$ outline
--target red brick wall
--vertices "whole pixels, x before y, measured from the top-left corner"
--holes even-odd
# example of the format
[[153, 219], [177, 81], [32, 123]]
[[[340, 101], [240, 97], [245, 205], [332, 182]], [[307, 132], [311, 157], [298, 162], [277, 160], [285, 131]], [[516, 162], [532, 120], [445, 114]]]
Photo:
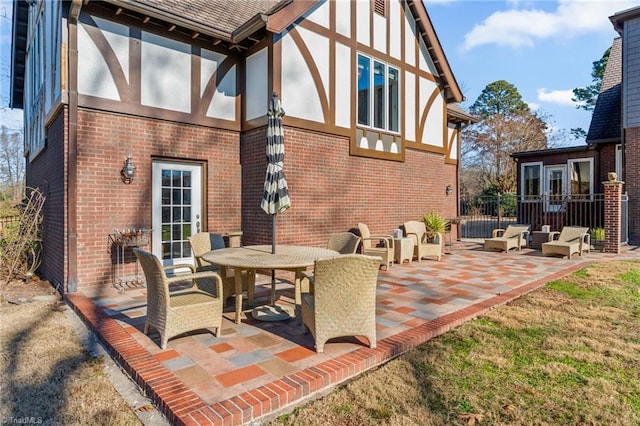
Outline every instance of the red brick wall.
[[624, 175], [622, 178], [625, 182], [625, 186], [624, 190], [628, 193], [629, 199], [628, 211], [629, 213], [629, 241], [635, 243], [640, 243], [640, 147], [640, 127], [635, 127], [626, 129], [625, 140], [625, 166]]
[[65, 195], [66, 177], [64, 164], [67, 158], [66, 129], [65, 121], [67, 108], [61, 110], [46, 131], [47, 141], [46, 149], [39, 154], [32, 162], [27, 161], [27, 186], [40, 188], [47, 197], [43, 209], [43, 247], [41, 263], [38, 273], [60, 291], [64, 291], [66, 264], [66, 202]]
[[[292, 208], [277, 216], [277, 242], [284, 244], [300, 244], [324, 246], [330, 233], [349, 230], [357, 227], [358, 222], [367, 223], [373, 234], [389, 234], [408, 220], [420, 220], [427, 211], [434, 210], [448, 218], [457, 215], [455, 195], [447, 197], [445, 193], [446, 184], [457, 185], [456, 166], [445, 164], [443, 155], [413, 150], [407, 150], [405, 163], [349, 156], [349, 139], [293, 128], [286, 128], [284, 170], [289, 186]], [[241, 157], [243, 173], [243, 244], [271, 243], [271, 217], [261, 210], [260, 205], [266, 168], [265, 147], [265, 128], [260, 128], [243, 135]]]
[[608, 181], [608, 172], [616, 172], [615, 157], [615, 144], [601, 144], [599, 152], [599, 176], [596, 176], [595, 179], [594, 192], [599, 193], [604, 193], [604, 189], [601, 183]]
[[[80, 109], [78, 118], [78, 290], [95, 290], [112, 284], [112, 265], [109, 252], [108, 235], [115, 229], [134, 227], [152, 228], [151, 198], [151, 170], [152, 158], [200, 160], [208, 164], [207, 190], [208, 227], [209, 231], [226, 231], [240, 228], [240, 192], [239, 137], [236, 132], [150, 119]], [[121, 181], [120, 174], [124, 157], [130, 153], [137, 168], [135, 180], [128, 186]], [[125, 273], [132, 271], [133, 262]]]
[[[207, 184], [208, 230], [221, 232], [243, 229], [243, 244], [271, 243], [271, 218], [259, 208], [266, 168], [265, 149], [265, 128], [251, 130], [241, 137], [236, 132], [82, 109], [78, 115], [78, 182], [77, 197], [78, 291], [98, 292], [111, 286], [114, 268], [107, 235], [115, 229], [134, 227], [151, 228], [151, 158], [194, 160], [205, 161], [208, 167]], [[456, 185], [456, 165], [446, 165], [442, 155], [408, 149], [405, 163], [349, 156], [349, 139], [287, 127], [285, 131], [286, 148], [285, 169], [291, 194], [292, 208], [277, 216], [278, 242], [285, 244], [303, 244], [325, 246], [329, 233], [353, 229], [361, 221], [368, 224], [373, 233], [388, 234], [408, 220], [421, 219], [425, 211], [434, 210], [447, 217], [456, 216], [456, 196], [445, 196], [446, 184]], [[49, 183], [49, 197], [46, 208], [45, 255], [41, 272], [55, 283], [62, 283], [66, 277], [64, 196], [65, 168], [64, 120], [62, 114], [49, 129], [48, 147], [31, 166], [29, 177], [31, 185], [46, 179]], [[131, 153], [137, 168], [134, 182], [126, 186], [119, 177], [124, 157]], [[126, 275], [133, 272], [134, 263], [130, 262], [122, 273]]]

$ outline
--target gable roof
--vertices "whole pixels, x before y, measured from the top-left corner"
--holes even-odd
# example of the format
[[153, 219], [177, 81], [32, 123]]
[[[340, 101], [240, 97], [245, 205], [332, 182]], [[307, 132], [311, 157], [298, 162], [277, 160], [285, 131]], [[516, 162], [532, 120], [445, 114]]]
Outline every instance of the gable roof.
[[603, 77], [600, 90], [592, 116], [590, 125], [586, 140], [587, 144], [614, 142], [621, 140], [621, 105], [622, 71], [622, 42], [621, 38], [616, 38], [613, 42]]
[[104, 0], [107, 2], [142, 14], [168, 22], [181, 25], [188, 29], [210, 35], [226, 41], [239, 42], [254, 31], [248, 31], [255, 26], [264, 26], [268, 16], [274, 13], [289, 4], [293, 3], [293, 0], [226, 0], [222, 1], [202, 0], [177, 1], [172, 0]]
[[[112, 9], [114, 14], [120, 14], [123, 10], [146, 23], [149, 22], [161, 25], [168, 23], [195, 38], [203, 36], [213, 40], [215, 44], [223, 41], [229, 48], [245, 49], [256, 41], [246, 41], [257, 31], [270, 31], [278, 34], [303, 14], [317, 4], [317, 1], [299, 0], [194, 0], [185, 1], [165, 0], [115, 0], [93, 1], [85, 0], [84, 4]], [[416, 21], [418, 33], [423, 39], [437, 71], [437, 77], [449, 103], [463, 101], [463, 95], [450, 67], [427, 12], [425, 5], [420, 1], [406, 1]], [[14, 0], [14, 32], [12, 40], [12, 65], [10, 106], [22, 109], [27, 24], [28, 14], [28, 1]]]

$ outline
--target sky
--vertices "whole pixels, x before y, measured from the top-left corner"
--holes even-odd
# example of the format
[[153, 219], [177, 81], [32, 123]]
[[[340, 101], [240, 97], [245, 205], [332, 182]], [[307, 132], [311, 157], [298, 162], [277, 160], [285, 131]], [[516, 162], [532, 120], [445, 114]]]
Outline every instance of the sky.
[[555, 133], [555, 142], [559, 147], [585, 144], [584, 140], [574, 140], [569, 133], [570, 129], [579, 127], [588, 132], [592, 112], [577, 109], [572, 99], [574, 88], [591, 85], [593, 62], [599, 60], [618, 35], [608, 18], [615, 13], [640, 5], [640, 1], [596, 0], [539, 0], [535, 1], [517, 0], [495, 1], [471, 0], [424, 0], [428, 13], [453, 73], [466, 98], [462, 105], [468, 108], [478, 97], [487, 85], [498, 80], [505, 80], [514, 85], [533, 111], [549, 116], [547, 122]]
[[[582, 145], [584, 140], [575, 140], [569, 136], [569, 130], [578, 127], [588, 130], [592, 113], [577, 109], [571, 100], [573, 89], [591, 84], [592, 63], [600, 59], [617, 35], [609, 19], [614, 13], [640, 5], [640, 1], [597, 0], [424, 0], [429, 15], [454, 75], [466, 98], [463, 106], [470, 106], [490, 82], [504, 80], [514, 85], [531, 108], [549, 117], [547, 122], [555, 132], [558, 145]], [[8, 109], [9, 91], [12, 4], [10, 0], [0, 0], [0, 124], [12, 129], [21, 129], [21, 111]]]

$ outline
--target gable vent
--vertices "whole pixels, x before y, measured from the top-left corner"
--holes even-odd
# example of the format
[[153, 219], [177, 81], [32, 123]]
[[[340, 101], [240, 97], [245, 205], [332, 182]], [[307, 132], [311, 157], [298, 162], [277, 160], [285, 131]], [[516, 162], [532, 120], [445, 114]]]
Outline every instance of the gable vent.
[[386, 16], [386, 0], [374, 0], [374, 12], [382, 16]]

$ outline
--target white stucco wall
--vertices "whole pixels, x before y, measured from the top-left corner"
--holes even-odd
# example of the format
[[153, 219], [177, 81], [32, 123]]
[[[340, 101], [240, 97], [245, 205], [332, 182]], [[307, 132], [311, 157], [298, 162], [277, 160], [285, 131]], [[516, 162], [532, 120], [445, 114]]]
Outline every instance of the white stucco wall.
[[269, 97], [267, 81], [268, 75], [268, 60], [267, 49], [265, 48], [248, 57], [246, 61], [246, 71], [245, 86], [246, 90], [245, 111], [246, 119], [250, 120], [265, 115], [267, 110]]
[[159, 108], [187, 113], [191, 111], [191, 48], [188, 44], [169, 39], [147, 32], [142, 32], [141, 39], [141, 104]]

